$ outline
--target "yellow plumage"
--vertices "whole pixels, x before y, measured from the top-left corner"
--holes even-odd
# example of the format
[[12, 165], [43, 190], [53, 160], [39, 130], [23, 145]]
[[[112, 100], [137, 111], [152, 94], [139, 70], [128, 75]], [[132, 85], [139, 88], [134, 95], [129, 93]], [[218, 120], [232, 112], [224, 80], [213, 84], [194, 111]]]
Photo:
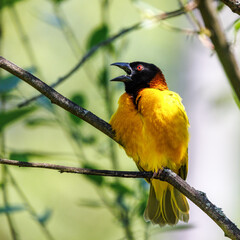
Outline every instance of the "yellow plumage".
[[[171, 91], [167, 90], [162, 91], [156, 88], [143, 88], [138, 93], [136, 98], [126, 93], [121, 96], [119, 100], [119, 106], [116, 112], [111, 118], [110, 123], [113, 129], [116, 133], [116, 140], [120, 142], [124, 148], [128, 156], [132, 157], [140, 170], [156, 172], [163, 167], [167, 167], [185, 179], [187, 174], [187, 168], [188, 158], [187, 151], [189, 138], [188, 129], [189, 125], [187, 116], [179, 95]], [[172, 225], [177, 223], [179, 219], [186, 222], [189, 218], [188, 214], [189, 210], [188, 204], [186, 198], [169, 184], [158, 180], [149, 179], [147, 180], [150, 184], [150, 193], [147, 207], [144, 215], [145, 219], [161, 225], [169, 224]]]

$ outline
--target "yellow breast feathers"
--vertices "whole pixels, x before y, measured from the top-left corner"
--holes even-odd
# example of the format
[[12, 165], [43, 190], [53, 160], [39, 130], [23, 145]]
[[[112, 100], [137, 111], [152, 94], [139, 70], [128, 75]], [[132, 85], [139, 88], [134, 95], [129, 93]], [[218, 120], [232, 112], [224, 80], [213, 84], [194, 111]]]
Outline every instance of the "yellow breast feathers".
[[119, 106], [117, 111], [110, 120], [112, 127], [116, 132], [116, 139], [121, 142], [125, 149], [126, 153], [134, 159], [137, 164], [141, 166], [145, 170], [155, 171], [162, 167], [168, 167], [176, 171], [183, 163], [186, 152], [189, 139], [188, 130], [188, 119], [184, 107], [178, 94], [167, 90], [163, 91], [151, 88], [144, 88], [138, 95], [137, 100], [136, 98], [137, 106], [133, 102], [133, 98], [126, 93], [123, 94], [119, 100]]

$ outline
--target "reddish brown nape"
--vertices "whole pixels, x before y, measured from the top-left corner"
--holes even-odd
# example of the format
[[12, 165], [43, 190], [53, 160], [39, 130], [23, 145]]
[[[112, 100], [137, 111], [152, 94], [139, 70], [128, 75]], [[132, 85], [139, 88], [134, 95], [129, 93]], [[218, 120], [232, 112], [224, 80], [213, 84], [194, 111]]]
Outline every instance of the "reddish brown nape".
[[160, 90], [168, 90], [168, 87], [164, 76], [160, 71], [159, 74], [158, 72], [152, 80], [151, 80], [150, 84], [150, 88], [156, 88]]

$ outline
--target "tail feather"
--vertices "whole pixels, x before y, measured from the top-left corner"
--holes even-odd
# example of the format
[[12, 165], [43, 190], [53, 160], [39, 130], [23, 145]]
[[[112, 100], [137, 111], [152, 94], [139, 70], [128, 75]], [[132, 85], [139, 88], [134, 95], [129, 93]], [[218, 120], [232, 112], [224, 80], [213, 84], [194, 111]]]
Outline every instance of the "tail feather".
[[165, 224], [166, 221], [162, 213], [160, 214], [159, 215], [153, 222], [152, 220], [152, 223], [157, 224], [159, 224], [161, 227], [165, 225], [166, 223]]
[[188, 222], [189, 218], [189, 206], [185, 196], [172, 186], [167, 183], [161, 182], [158, 180], [152, 180], [150, 184], [150, 192], [147, 206], [144, 213], [144, 217], [146, 221], [150, 221], [155, 224], [159, 224], [161, 227], [167, 224], [172, 225], [177, 224], [179, 220], [186, 222]]
[[[162, 206], [164, 215], [167, 223], [171, 225], [175, 225], [178, 221], [177, 212], [175, 207], [173, 203], [171, 200], [172, 200], [172, 195], [169, 188], [167, 188], [165, 192], [165, 196], [163, 198]], [[175, 212], [174, 209], [174, 207], [175, 208]]]
[[174, 202], [179, 208], [182, 213], [188, 213], [189, 209], [188, 203], [187, 202], [186, 197], [184, 197], [182, 193], [180, 193], [177, 189], [173, 188], [173, 194], [172, 194]]
[[146, 221], [153, 220], [158, 216], [159, 212], [159, 203], [156, 197], [154, 189], [151, 183], [150, 187], [150, 191], [148, 201], [148, 203], [144, 213], [144, 217]]
[[144, 217], [145, 221], [150, 221], [155, 224], [159, 224], [160, 226], [164, 226], [166, 221], [162, 213], [162, 209], [160, 203], [159, 205], [159, 201], [156, 197], [155, 191], [153, 186], [154, 185], [150, 184], [150, 190], [147, 207], [146, 208], [144, 213]]

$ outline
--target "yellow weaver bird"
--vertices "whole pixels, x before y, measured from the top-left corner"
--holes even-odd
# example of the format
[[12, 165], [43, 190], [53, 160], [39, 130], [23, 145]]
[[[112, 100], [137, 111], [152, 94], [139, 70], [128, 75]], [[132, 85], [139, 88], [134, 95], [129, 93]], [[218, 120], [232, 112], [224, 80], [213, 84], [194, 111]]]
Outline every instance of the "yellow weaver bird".
[[[187, 175], [188, 167], [188, 148], [189, 136], [188, 129], [189, 125], [188, 118], [183, 105], [182, 105], [180, 96], [176, 93], [169, 90], [163, 74], [159, 68], [152, 64], [141, 62], [137, 62], [127, 63], [119, 62], [111, 64], [124, 70], [127, 74], [115, 78], [110, 81], [119, 81], [125, 83], [125, 93], [120, 96], [118, 109], [111, 119], [110, 123], [116, 135], [116, 139], [124, 148], [128, 156], [132, 157], [140, 171], [151, 171], [156, 173], [164, 167], [169, 168], [185, 180]], [[180, 220], [186, 222], [189, 220], [189, 206], [185, 196], [168, 183], [155, 179], [146, 179], [150, 185], [150, 190], [148, 202], [144, 214], [145, 220], [163, 226], [167, 224], [172, 225], [176, 224]]]

